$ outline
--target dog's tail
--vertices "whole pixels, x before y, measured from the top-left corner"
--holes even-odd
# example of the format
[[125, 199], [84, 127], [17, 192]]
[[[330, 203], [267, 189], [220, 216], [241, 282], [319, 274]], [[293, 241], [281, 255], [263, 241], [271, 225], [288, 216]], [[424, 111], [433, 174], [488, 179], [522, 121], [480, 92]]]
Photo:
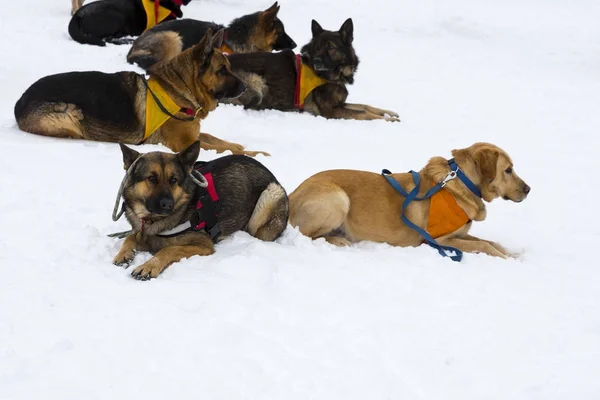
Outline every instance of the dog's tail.
[[68, 26], [68, 31], [71, 37], [77, 42], [83, 44], [88, 44], [100, 46], [105, 46], [106, 44], [104, 40], [102, 39], [86, 33], [82, 31], [81, 26], [81, 19], [84, 17], [81, 13], [84, 8], [80, 8], [73, 16]]
[[131, 64], [136, 64], [140, 67], [146, 70], [156, 63], [169, 60], [181, 53], [183, 44], [181, 36], [177, 32], [171, 31], [162, 31], [156, 32], [149, 31], [141, 35], [134, 43], [127, 56], [127, 61]]
[[261, 194], [256, 204], [248, 224], [247, 231], [253, 236], [265, 241], [273, 241], [278, 238], [287, 226], [289, 214], [289, 200], [284, 188], [278, 182], [271, 182]]

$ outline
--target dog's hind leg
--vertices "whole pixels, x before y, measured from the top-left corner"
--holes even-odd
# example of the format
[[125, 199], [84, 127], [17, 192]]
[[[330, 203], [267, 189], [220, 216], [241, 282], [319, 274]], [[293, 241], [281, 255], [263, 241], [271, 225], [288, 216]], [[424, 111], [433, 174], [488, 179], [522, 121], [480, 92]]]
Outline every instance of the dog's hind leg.
[[75, 138], [82, 139], [84, 136], [81, 122], [84, 117], [82, 111], [75, 105], [62, 102], [48, 102], [37, 105], [31, 105], [17, 120], [19, 128], [24, 131], [36, 134], [47, 136], [67, 138]]
[[350, 208], [350, 200], [347, 194], [342, 189], [335, 185], [329, 184], [316, 184], [320, 186], [310, 186], [300, 187], [290, 195], [290, 222], [292, 226], [298, 227], [301, 233], [314, 239], [323, 237], [329, 242], [335, 245], [341, 246], [348, 245], [351, 241], [334, 233], [342, 230]]
[[273, 241], [278, 238], [285, 229], [287, 225], [289, 213], [289, 203], [287, 195], [283, 187], [277, 183], [271, 182], [261, 194], [255, 206], [247, 227], [247, 231], [253, 236], [265, 241]]

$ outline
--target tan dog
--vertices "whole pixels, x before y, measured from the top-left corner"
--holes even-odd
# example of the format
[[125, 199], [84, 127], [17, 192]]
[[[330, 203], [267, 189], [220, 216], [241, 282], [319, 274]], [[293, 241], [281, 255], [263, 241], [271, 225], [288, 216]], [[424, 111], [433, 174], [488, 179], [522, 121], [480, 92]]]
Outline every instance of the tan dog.
[[[423, 237], [402, 222], [400, 215], [404, 197], [397, 193], [383, 176], [372, 172], [349, 170], [331, 170], [319, 173], [307, 179], [290, 195], [290, 224], [299, 228], [300, 232], [314, 239], [322, 237], [331, 243], [340, 246], [364, 240], [387, 243], [397, 246], [417, 246], [423, 243]], [[453, 228], [445, 226], [438, 237], [430, 231], [429, 219], [435, 219], [443, 225], [448, 221], [459, 219], [455, 215], [437, 216], [430, 218], [432, 199], [412, 202], [407, 208], [405, 216], [417, 226], [428, 231], [440, 245], [453, 247], [464, 252], [481, 253], [504, 258], [512, 255], [498, 243], [477, 238], [468, 234], [472, 221], [483, 221], [487, 215], [484, 201], [489, 202], [498, 197], [517, 202], [524, 200], [531, 189], [514, 171], [512, 161], [506, 152], [494, 145], [486, 143], [477, 143], [465, 149], [453, 150], [452, 154], [456, 163], [464, 173], [481, 191], [481, 198], [472, 193], [460, 179], [450, 180], [439, 193], [450, 199], [456, 211], [464, 214], [464, 225]], [[419, 197], [424, 195], [428, 190], [448, 176], [451, 170], [447, 159], [434, 156], [420, 172], [421, 179]], [[406, 190], [410, 191], [415, 187], [411, 173], [398, 173], [391, 176]], [[445, 209], [452, 210], [452, 204]]]
[[72, 0], [72, 8], [71, 15], [74, 15], [77, 10], [82, 7], [85, 0]]

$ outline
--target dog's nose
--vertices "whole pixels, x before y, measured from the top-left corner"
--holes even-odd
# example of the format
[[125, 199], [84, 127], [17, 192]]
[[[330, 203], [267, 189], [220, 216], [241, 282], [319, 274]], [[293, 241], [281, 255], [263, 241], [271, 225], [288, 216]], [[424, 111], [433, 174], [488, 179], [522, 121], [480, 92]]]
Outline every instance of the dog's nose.
[[164, 198], [160, 200], [159, 205], [162, 211], [168, 211], [172, 210], [173, 206], [173, 200], [168, 198]]
[[530, 192], [531, 188], [529, 185], [525, 184], [524, 183], [523, 189], [522, 189], [525, 194], [528, 194]]

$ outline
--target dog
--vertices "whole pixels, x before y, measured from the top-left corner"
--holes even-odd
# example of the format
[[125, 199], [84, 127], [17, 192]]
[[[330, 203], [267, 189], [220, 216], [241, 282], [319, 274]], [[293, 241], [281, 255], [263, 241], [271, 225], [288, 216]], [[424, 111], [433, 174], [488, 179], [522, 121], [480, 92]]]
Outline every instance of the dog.
[[240, 98], [224, 102], [243, 106], [248, 109], [274, 109], [283, 111], [304, 110], [314, 115], [332, 119], [344, 119], [367, 120], [383, 119], [387, 121], [399, 121], [398, 116], [395, 112], [360, 104], [351, 104], [346, 102], [348, 92], [346, 85], [352, 84], [359, 61], [352, 44], [354, 31], [352, 19], [347, 19], [338, 32], [324, 30], [314, 19], [312, 23], [312, 40], [301, 49], [301, 55], [296, 55], [291, 51], [283, 51], [279, 53], [259, 53], [233, 54], [228, 56], [233, 72], [243, 80], [248, 89]]
[[[195, 142], [178, 154], [156, 152], [141, 154], [121, 144], [125, 169], [127, 173], [122, 186], [122, 196], [124, 200], [124, 212], [133, 230], [125, 239], [121, 248], [113, 261], [115, 265], [128, 267], [133, 260], [136, 251], [149, 251], [155, 256], [132, 271], [134, 279], [143, 280], [155, 278], [171, 264], [195, 255], [209, 255], [215, 252], [214, 243], [237, 231], [245, 231], [255, 237], [265, 241], [275, 241], [287, 227], [289, 211], [288, 197], [284, 189], [269, 170], [253, 158], [237, 155], [226, 156], [207, 163], [196, 163], [200, 148], [199, 142]], [[202, 174], [207, 185], [203, 187], [194, 182], [192, 171]]]
[[214, 46], [222, 40], [223, 30], [213, 36], [210, 29], [200, 43], [167, 62], [155, 65], [150, 72], [150, 79], [133, 72], [122, 72], [111, 74], [96, 72], [73, 72], [47, 76], [39, 80], [26, 90], [15, 106], [14, 111], [19, 128], [24, 131], [47, 136], [136, 144], [144, 143], [165, 145], [174, 151], [181, 151], [197, 140], [202, 140], [203, 149], [211, 149], [221, 152], [228, 150], [235, 154], [255, 155], [263, 152], [245, 151], [243, 146], [222, 140], [208, 134], [200, 133], [200, 121], [216, 108], [218, 101], [224, 98], [239, 96], [245, 88], [242, 82], [232, 74], [227, 58]]
[[72, 1], [72, 5], [71, 16], [73, 16], [77, 10], [83, 6], [85, 0], [70, 0]]
[[168, 60], [188, 48], [199, 42], [209, 28], [215, 31], [225, 28], [225, 36], [220, 48], [224, 53], [244, 53], [258, 51], [269, 52], [276, 50], [292, 49], [296, 47], [296, 43], [287, 35], [283, 24], [277, 16], [280, 7], [276, 1], [271, 7], [264, 11], [243, 16], [232, 21], [228, 27], [211, 22], [207, 22], [188, 19], [173, 20], [158, 25], [148, 30], [135, 40], [127, 56], [127, 61], [132, 64], [136, 64], [142, 68], [146, 69], [158, 62]]
[[[304, 181], [290, 196], [290, 222], [293, 227], [298, 227], [301, 233], [314, 239], [322, 237], [334, 245], [341, 246], [364, 240], [387, 243], [396, 246], [417, 246], [423, 243], [423, 237], [404, 223], [400, 216], [405, 198], [398, 193], [381, 175], [365, 171], [343, 170], [331, 170], [318, 173]], [[450, 179], [443, 185], [438, 198], [434, 196], [424, 200], [411, 202], [406, 209], [406, 217], [419, 228], [425, 230], [443, 246], [450, 246], [464, 252], [485, 254], [505, 258], [514, 256], [499, 244], [468, 235], [473, 221], [483, 221], [486, 217], [485, 203], [499, 197], [519, 203], [526, 198], [531, 188], [514, 172], [512, 160], [505, 151], [490, 143], [476, 143], [469, 147], [451, 151], [457, 166], [480, 192], [481, 196], [475, 195], [461, 179]], [[443, 182], [450, 172], [449, 161], [441, 157], [433, 157], [420, 172], [419, 197], [423, 195], [439, 182]], [[415, 188], [411, 173], [397, 173], [390, 176], [408, 192]]]
[[73, 0], [73, 8], [79, 6], [74, 13], [68, 26], [68, 31], [73, 40], [82, 44], [105, 46], [107, 42], [115, 44], [130, 44], [133, 40], [124, 38], [128, 36], [138, 36], [144, 31], [162, 22], [182, 17], [181, 5], [188, 5], [191, 0], [101, 0], [82, 6], [83, 0]]

